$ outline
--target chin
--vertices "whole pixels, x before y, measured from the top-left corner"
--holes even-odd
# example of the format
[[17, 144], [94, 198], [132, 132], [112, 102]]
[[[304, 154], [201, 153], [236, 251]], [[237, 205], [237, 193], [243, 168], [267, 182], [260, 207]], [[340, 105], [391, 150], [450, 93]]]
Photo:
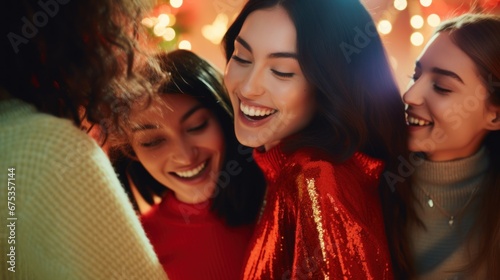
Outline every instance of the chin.
[[235, 131], [236, 137], [239, 143], [245, 146], [255, 148], [260, 146], [263, 145], [258, 142], [260, 141], [257, 141], [257, 137], [250, 137], [247, 135], [251, 133], [246, 132], [245, 135], [246, 136], [240, 135], [243, 134], [236, 131], [236, 133]]

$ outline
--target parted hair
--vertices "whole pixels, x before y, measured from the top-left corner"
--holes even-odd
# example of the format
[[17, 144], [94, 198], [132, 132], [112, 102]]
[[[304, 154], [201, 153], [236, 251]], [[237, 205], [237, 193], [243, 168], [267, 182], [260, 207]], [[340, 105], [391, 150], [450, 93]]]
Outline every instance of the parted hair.
[[[402, 202], [411, 199], [409, 180], [398, 180], [398, 167], [409, 155], [407, 144], [407, 129], [405, 119], [405, 108], [390, 68], [385, 51], [373, 19], [359, 0], [249, 0], [228, 30], [223, 39], [226, 61], [230, 60], [234, 50], [234, 43], [248, 15], [255, 11], [280, 6], [286, 10], [296, 28], [298, 60], [306, 79], [315, 89], [315, 97], [317, 101], [317, 114], [308, 126], [288, 143], [286, 148], [295, 149], [301, 146], [312, 146], [324, 149], [339, 162], [349, 159], [357, 150], [385, 161], [385, 169], [381, 177], [379, 188], [385, 216], [399, 219], [402, 223], [406, 223], [407, 218], [415, 215], [412, 209], [407, 209]], [[386, 224], [388, 241], [395, 254], [394, 259], [405, 258], [408, 245], [392, 237], [406, 234], [401, 228]]]

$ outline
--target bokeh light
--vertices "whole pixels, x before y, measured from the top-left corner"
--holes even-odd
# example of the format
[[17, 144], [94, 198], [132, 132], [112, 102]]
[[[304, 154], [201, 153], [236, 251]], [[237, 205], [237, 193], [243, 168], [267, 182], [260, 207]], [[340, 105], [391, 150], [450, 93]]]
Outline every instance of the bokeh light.
[[435, 27], [439, 25], [441, 21], [440, 17], [436, 14], [432, 14], [427, 17], [427, 22], [430, 26]]
[[381, 20], [378, 24], [377, 28], [380, 33], [383, 34], [389, 34], [391, 32], [392, 28], [392, 24], [387, 20]]
[[432, 4], [432, 0], [420, 0], [420, 4], [424, 7], [428, 7]]
[[175, 38], [176, 34], [175, 30], [173, 28], [169, 27], [165, 29], [165, 33], [161, 36], [167, 41], [171, 41]]
[[407, 8], [408, 4], [406, 0], [394, 0], [394, 5], [395, 9], [400, 10], [398, 11], [402, 11]]
[[183, 49], [190, 50], [192, 49], [192, 47], [191, 43], [187, 40], [183, 40], [179, 42], [178, 47], [179, 49]]
[[180, 8], [182, 6], [183, 2], [183, 0], [170, 0], [170, 5], [174, 8]]
[[414, 29], [418, 29], [422, 27], [424, 23], [423, 17], [419, 15], [416, 15], [412, 16], [410, 21], [411, 25]]
[[421, 46], [423, 44], [424, 40], [424, 36], [419, 32], [415, 32], [411, 35], [410, 40], [412, 44], [412, 45], [417, 46]]

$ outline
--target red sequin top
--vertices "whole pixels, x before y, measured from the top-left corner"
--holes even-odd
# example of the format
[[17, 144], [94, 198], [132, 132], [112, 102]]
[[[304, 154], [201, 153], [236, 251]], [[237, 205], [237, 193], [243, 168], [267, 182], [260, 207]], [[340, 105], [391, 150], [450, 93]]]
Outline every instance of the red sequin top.
[[377, 191], [379, 179], [384, 163], [359, 152], [342, 164], [332, 164], [333, 160], [320, 150], [311, 148], [302, 148], [287, 156], [279, 145], [262, 154], [254, 149], [254, 158], [265, 174], [268, 184], [266, 199], [263, 211], [250, 244], [242, 279], [393, 279], [379, 196]]

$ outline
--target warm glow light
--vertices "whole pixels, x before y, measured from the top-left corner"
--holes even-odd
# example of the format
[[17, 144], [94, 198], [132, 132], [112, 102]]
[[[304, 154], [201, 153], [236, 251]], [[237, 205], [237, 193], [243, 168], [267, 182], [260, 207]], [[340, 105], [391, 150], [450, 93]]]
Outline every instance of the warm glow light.
[[204, 25], [202, 28], [202, 34], [206, 39], [210, 41], [214, 44], [219, 44], [227, 29], [228, 23], [229, 20], [227, 15], [223, 13], [219, 13], [213, 23], [208, 25]]
[[165, 33], [163, 35], [164, 40], [168, 41], [172, 41], [175, 38], [176, 34], [175, 30], [173, 28], [169, 27], [165, 29]]
[[170, 21], [170, 17], [166, 14], [160, 14], [158, 17], [158, 25], [162, 26], [166, 26], [165, 27], [169, 25]]
[[414, 32], [411, 36], [410, 40], [413, 46], [419, 46], [423, 44], [424, 40], [424, 36], [419, 32]]
[[172, 26], [176, 23], [176, 19], [175, 15], [171, 14], [167, 15], [169, 16], [169, 24], [166, 26]]
[[412, 27], [416, 29], [418, 29], [422, 27], [424, 23], [424, 22], [423, 18], [419, 15], [416, 15], [412, 17], [410, 21]]
[[396, 58], [394, 56], [390, 56], [389, 59], [390, 64], [393, 69], [393, 70], [397, 70], [398, 66], [398, 62]]
[[148, 18], [144, 18], [141, 22], [144, 26], [148, 28], [152, 28], [155, 24], [155, 18], [146, 17]]
[[406, 0], [394, 0], [394, 6], [397, 10], [401, 11], [405, 9], [406, 9], [406, 8], [408, 4]]
[[178, 48], [181, 49], [191, 50], [192, 46], [190, 42], [187, 40], [183, 40], [178, 44]]
[[183, 2], [183, 0], [170, 0], [170, 5], [174, 8], [178, 8], [182, 6]]
[[153, 31], [154, 34], [159, 37], [164, 35], [167, 29], [168, 28], [162, 25], [158, 25], [158, 24], [154, 26]]
[[436, 14], [432, 14], [427, 17], [427, 22], [430, 26], [435, 27], [440, 24], [441, 20], [439, 16]]
[[378, 24], [377, 28], [380, 33], [385, 34], [389, 34], [391, 32], [392, 28], [392, 24], [387, 20], [381, 20]]
[[432, 4], [432, 0], [420, 0], [420, 4], [424, 7], [428, 7]]

